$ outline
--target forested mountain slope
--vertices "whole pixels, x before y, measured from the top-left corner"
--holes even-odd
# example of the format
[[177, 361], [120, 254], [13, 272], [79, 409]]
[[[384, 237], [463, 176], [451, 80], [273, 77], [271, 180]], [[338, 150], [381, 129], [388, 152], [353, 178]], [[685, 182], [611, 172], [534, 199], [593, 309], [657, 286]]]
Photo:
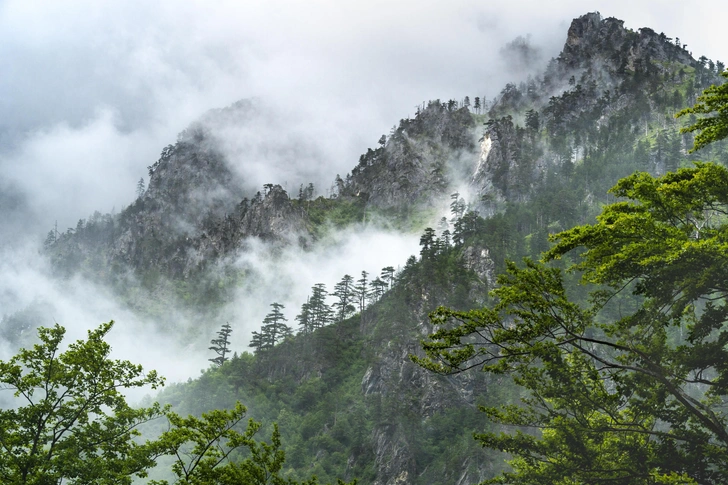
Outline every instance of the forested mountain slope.
[[[419, 341], [433, 330], [427, 315], [441, 305], [466, 310], [483, 306], [506, 259], [536, 258], [548, 247], [547, 234], [590, 221], [609, 198], [606, 192], [617, 180], [639, 169], [660, 175], [698, 158], [728, 162], [727, 143], [714, 143], [694, 156], [686, 154], [693, 137], [678, 130], [692, 120], [674, 119], [675, 112], [693, 103], [701, 91], [719, 80], [724, 64], [703, 58], [696, 60], [671, 38], [648, 29], [626, 30], [622, 21], [592, 13], [572, 21], [562, 53], [548, 64], [543, 74], [505, 87], [495, 100], [430, 101], [421, 105], [413, 119], [404, 119], [365, 154], [347, 176], [337, 176], [327, 197], [315, 197], [316, 188], [300, 180], [298, 193], [288, 194], [276, 179], [264, 187], [251, 189], [220, 146], [219, 131], [226, 127], [254, 121], [258, 104], [246, 101], [212, 112], [183, 132], [149, 169], [149, 185], [132, 204], [113, 216], [96, 214], [64, 233], [50, 232], [45, 249], [59, 278], [81, 275], [113, 288], [135, 311], [155, 315], [161, 303], [183, 307], [191, 314], [210, 316], [234, 297], [234, 289], [253, 277], [231, 265], [254, 238], [274, 247], [300, 246], [303, 252], [311, 250], [330, 233], [362, 222], [419, 231], [421, 252], [395, 270], [367, 276], [345, 303], [340, 288], [329, 295], [332, 314], [320, 325], [306, 326], [311, 299], [301, 305], [299, 334], [259, 341], [253, 348], [232, 348], [236, 355], [188, 383], [172, 385], [159, 397], [186, 412], [197, 413], [243, 401], [255, 419], [280, 425], [291, 477], [352, 478], [375, 484], [478, 483], [502, 468], [502, 457], [479, 447], [471, 433], [489, 426], [476, 407], [519, 399], [513, 386], [473, 370], [455, 377], [441, 377], [411, 363], [409, 354], [422, 355]], [[25, 329], [27, 315], [5, 315], [3, 329]], [[270, 336], [263, 326], [257, 336]]]

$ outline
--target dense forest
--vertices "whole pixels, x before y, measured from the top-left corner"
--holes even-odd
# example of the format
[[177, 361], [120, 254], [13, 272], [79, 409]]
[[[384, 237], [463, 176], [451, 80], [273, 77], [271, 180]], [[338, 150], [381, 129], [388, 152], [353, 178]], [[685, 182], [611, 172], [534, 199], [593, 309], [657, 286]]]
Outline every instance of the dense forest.
[[[413, 118], [402, 119], [322, 194], [306, 180], [291, 195], [277, 182], [249, 189], [220, 149], [219, 128], [252, 119], [261, 107], [251, 100], [210, 112], [179, 135], [137, 184], [137, 198], [117, 214], [97, 213], [62, 232], [52, 228], [43, 247], [57, 282], [83, 278], [111, 291], [128, 309], [150, 319], [173, 339], [202, 338], [210, 363], [199, 376], [165, 386], [163, 378], [130, 362], [111, 359], [106, 336], [114, 324], [106, 323], [66, 349], [63, 326], [37, 329], [38, 316], [53, 304], [46, 301], [2, 318], [0, 337], [23, 350], [0, 366], [0, 382], [24, 404], [0, 410], [0, 478], [10, 484], [110, 483], [195, 484], [270, 483], [474, 484], [479, 483], [727, 483], [728, 438], [724, 401], [726, 394], [725, 218], [728, 207], [727, 76], [723, 62], [693, 58], [680, 42], [648, 28], [631, 31], [620, 20], [589, 14], [572, 21], [563, 50], [540, 75], [506, 86], [494, 100], [479, 96], [421, 103]], [[419, 252], [400, 262], [381, 261], [380, 270], [338, 275], [335, 283], [315, 282], [304, 299], [278, 298], [286, 291], [253, 293], [266, 309], [246, 348], [232, 345], [240, 315], [231, 303], [265, 279], [239, 260], [262, 244], [274, 263], [293, 248], [303, 254], [330, 251], [337, 234], [385, 229], [419, 241]], [[158, 392], [137, 406], [128, 405], [123, 389], [147, 386]], [[200, 324], [185, 329], [175, 326], [181, 315]]]

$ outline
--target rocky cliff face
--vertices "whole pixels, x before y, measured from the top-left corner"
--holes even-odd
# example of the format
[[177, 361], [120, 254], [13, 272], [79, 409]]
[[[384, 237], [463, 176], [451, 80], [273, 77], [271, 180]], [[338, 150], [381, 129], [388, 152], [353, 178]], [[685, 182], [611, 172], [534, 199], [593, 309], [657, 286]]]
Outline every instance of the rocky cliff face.
[[574, 20], [569, 28], [566, 41], [558, 61], [566, 69], [606, 69], [615, 74], [624, 74], [625, 70], [634, 72], [640, 64], [656, 61], [661, 62], [669, 61], [690, 65], [695, 62], [691, 55], [684, 48], [668, 40], [664, 33], [658, 34], [652, 29], [645, 27], [635, 32], [624, 28], [624, 21], [614, 18], [602, 18], [599, 12], [587, 14]]
[[[469, 181], [473, 196], [470, 202], [483, 215], [492, 215], [508, 202], [528, 200], [549, 170], [580, 162], [590, 151], [596, 149], [613, 119], [630, 118], [633, 132], [656, 106], [657, 96], [674, 95], [683, 103], [711, 78], [683, 47], [645, 27], [636, 32], [624, 28], [622, 21], [592, 13], [573, 20], [561, 55], [553, 60], [543, 76], [521, 86], [508, 85], [490, 111], [487, 126], [483, 127], [469, 109], [452, 102], [433, 101], [419, 108], [414, 119], [403, 119], [388, 137], [383, 137], [378, 148], [365, 153], [346, 179], [337, 181], [338, 197], [364, 201], [365, 206], [401, 214], [442, 203], [450, 194]], [[117, 218], [100, 239], [106, 244], [101, 258], [135, 268], [157, 268], [172, 276], [186, 275], [206, 261], [234, 253], [246, 237], [283, 240], [307, 240], [306, 213], [296, 208], [281, 188], [268, 185], [264, 195], [252, 196], [240, 174], [231, 168], [221, 147], [224, 143], [217, 135], [228, 124], [242, 123], [258, 109], [255, 103], [242, 101], [222, 110], [211, 111], [181, 134], [177, 143], [166, 148], [157, 162], [149, 167], [150, 177], [147, 191]], [[87, 245], [83, 226], [62, 239], [54, 247], [60, 261], [86, 260], [100, 238]], [[654, 161], [655, 169], [666, 166], [660, 154]]]
[[370, 206], [387, 209], [400, 209], [410, 206], [428, 206], [454, 190], [453, 186], [463, 178], [463, 174], [476, 159], [478, 128], [469, 110], [437, 101], [431, 102], [417, 113], [414, 119], [401, 120], [400, 124], [379, 148], [371, 150], [361, 157], [358, 165], [352, 170], [350, 179], [342, 194], [365, 196]]

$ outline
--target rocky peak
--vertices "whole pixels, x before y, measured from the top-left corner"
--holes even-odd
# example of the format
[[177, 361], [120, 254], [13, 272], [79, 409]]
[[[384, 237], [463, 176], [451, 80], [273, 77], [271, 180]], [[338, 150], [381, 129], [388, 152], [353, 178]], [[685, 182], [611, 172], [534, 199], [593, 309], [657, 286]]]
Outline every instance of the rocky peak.
[[626, 68], [633, 71], [636, 62], [645, 61], [674, 61], [690, 64], [694, 61], [688, 52], [681, 46], [676, 45], [663, 33], [658, 34], [650, 28], [642, 28], [635, 32], [624, 27], [624, 21], [614, 18], [603, 18], [599, 12], [591, 12], [573, 20], [567, 33], [567, 38], [559, 60], [563, 67], [573, 69], [593, 67], [598, 62], [601, 66], [617, 70]]
[[[598, 35], [599, 28], [603, 20], [599, 12], [591, 12], [573, 20], [567, 32], [567, 39], [564, 50], [565, 54], [570, 49], [574, 49]], [[622, 23], [621, 21], [616, 21]]]
[[254, 201], [241, 220], [240, 229], [241, 236], [252, 235], [263, 238], [276, 239], [281, 239], [289, 235], [296, 235], [301, 236], [307, 233], [304, 215], [302, 211], [294, 207], [286, 191], [279, 185], [271, 185], [262, 200]]
[[445, 103], [435, 100], [419, 108], [413, 119], [401, 119], [399, 126], [387, 137], [383, 137], [383, 145], [362, 155], [358, 165], [351, 171], [351, 183], [347, 190], [353, 194], [366, 194], [370, 205], [382, 208], [410, 208], [414, 205], [428, 206], [436, 199], [448, 193], [454, 180], [460, 178], [458, 161], [463, 154], [471, 155], [477, 152], [476, 142], [479, 130], [469, 110], [464, 107], [458, 107], [454, 101]]

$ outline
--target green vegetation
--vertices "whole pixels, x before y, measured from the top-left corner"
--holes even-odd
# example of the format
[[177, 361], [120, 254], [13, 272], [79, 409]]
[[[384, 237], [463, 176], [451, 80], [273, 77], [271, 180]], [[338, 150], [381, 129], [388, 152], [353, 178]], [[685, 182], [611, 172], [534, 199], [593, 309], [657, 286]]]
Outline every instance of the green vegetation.
[[113, 361], [108, 358], [110, 347], [103, 339], [114, 323], [110, 322], [88, 333], [88, 339], [71, 344], [66, 351], [60, 352], [65, 330], [59, 326], [39, 329], [40, 343], [28, 350], [24, 349], [7, 362], [0, 361], [0, 388], [10, 393], [23, 404], [0, 410], [0, 480], [9, 485], [35, 485], [60, 483], [64, 480], [79, 484], [131, 483], [131, 475], [144, 476], [162, 450], [154, 444], [135, 442], [135, 428], [141, 424], [164, 414], [164, 410], [156, 404], [148, 408], [134, 409], [127, 404], [122, 389], [147, 386], [155, 389], [164, 382], [154, 371], [144, 374], [141, 368], [127, 361]]
[[[702, 95], [698, 97], [698, 101], [695, 105], [680, 112], [677, 116], [683, 116], [689, 114], [710, 114], [711, 116], [701, 118], [690, 126], [682, 129], [680, 133], [691, 133], [695, 131], [700, 131], [695, 140], [695, 145], [691, 150], [691, 152], [698, 150], [713, 142], [728, 137], [728, 84], [717, 85], [719, 86], [714, 85], [706, 89]], [[723, 77], [728, 78], [728, 71], [720, 73]]]
[[[110, 346], [103, 340], [114, 324], [110, 322], [88, 332], [88, 339], [71, 343], [66, 351], [60, 351], [65, 331], [61, 326], [39, 329], [40, 342], [29, 350], [23, 349], [7, 362], [0, 361], [0, 389], [12, 392], [19, 404], [0, 411], [0, 477], [6, 485], [47, 485], [65, 483], [85, 485], [131, 484], [133, 477], [144, 477], [162, 455], [174, 457], [171, 471], [176, 477], [174, 485], [216, 485], [251, 484], [294, 485], [298, 482], [280, 476], [285, 457], [277, 427], [274, 426], [270, 443], [255, 440], [261, 424], [250, 420], [243, 426], [246, 409], [238, 402], [230, 411], [216, 410], [185, 418], [156, 403], [149, 407], [136, 409], [129, 406], [123, 394], [124, 389], [149, 386], [155, 390], [165, 381], [153, 371], [145, 374], [140, 366], [125, 361], [109, 360]], [[140, 425], [159, 418], [167, 418], [169, 426], [157, 439], [141, 441]], [[303, 485], [314, 485], [320, 482], [314, 477], [299, 483]], [[169, 485], [168, 480], [153, 480], [151, 485]]]
[[[378, 462], [372, 437], [379, 434], [386, 443], [394, 432], [392, 450], [403, 447], [408, 458], [401, 464], [415, 475], [415, 483], [442, 482], [465, 460], [472, 464], [474, 477], [483, 475], [482, 467], [499, 468], [500, 456], [486, 454], [471, 436], [477, 428], [477, 414], [473, 412], [475, 403], [456, 403], [447, 397], [448, 406], [421, 414], [428, 388], [405, 389], [385, 376], [391, 371], [380, 366], [383, 356], [395, 368], [404, 365], [408, 372], [423, 372], [401, 358], [410, 351], [428, 311], [445, 302], [459, 302], [465, 309], [474, 307], [469, 294], [478, 278], [464, 267], [460, 256], [461, 246], [455, 247], [433, 237], [424, 242], [420, 260], [414, 259], [395, 277], [393, 268], [385, 268], [382, 273], [385, 289], [392, 283], [392, 289], [375, 299], [360, 313], [336, 322], [300, 331], [298, 335], [256, 352], [236, 355], [221, 366], [208, 369], [197, 380], [171, 386], [160, 395], [161, 399], [186, 412], [198, 414], [207, 410], [230, 407], [237, 400], [245, 402], [252, 417], [266, 424], [261, 430], [271, 434], [274, 421], [279, 424], [282, 447], [287, 451], [283, 476], [299, 481], [312, 474], [324, 481], [332, 481], [339, 477], [349, 480], [356, 478], [366, 484], [378, 477]], [[389, 346], [395, 353], [382, 356], [379, 352]], [[369, 391], [363, 391], [364, 382], [371, 382]], [[448, 385], [446, 381], [435, 378], [439, 386]], [[422, 297], [428, 300], [428, 305], [422, 308]]]
[[330, 198], [318, 197], [316, 200], [302, 203], [310, 224], [309, 229], [315, 237], [320, 238], [333, 228], [342, 228], [358, 222], [364, 222], [366, 213], [366, 201], [361, 198], [332, 199]]

